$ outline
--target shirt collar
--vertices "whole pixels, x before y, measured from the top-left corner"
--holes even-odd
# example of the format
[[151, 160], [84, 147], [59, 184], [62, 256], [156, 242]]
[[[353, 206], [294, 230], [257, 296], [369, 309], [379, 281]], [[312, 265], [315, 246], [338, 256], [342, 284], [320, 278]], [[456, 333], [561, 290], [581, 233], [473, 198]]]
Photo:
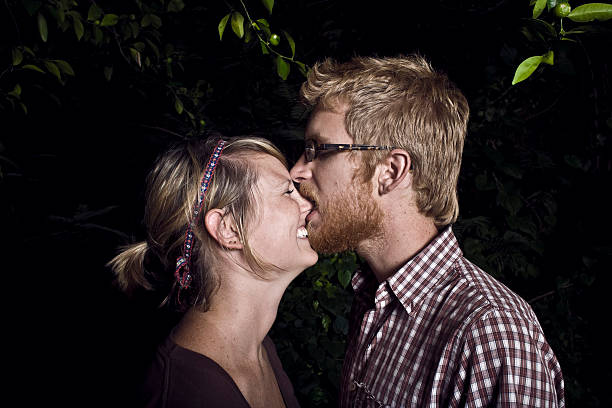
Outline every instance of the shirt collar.
[[355, 293], [366, 291], [371, 293], [370, 290], [378, 294], [388, 286], [409, 314], [414, 305], [419, 303], [436, 285], [440, 279], [452, 266], [456, 259], [463, 255], [450, 226], [442, 231], [419, 252], [396, 272], [386, 280], [372, 287], [376, 279], [372, 273], [367, 274], [362, 271], [358, 271], [351, 281]]

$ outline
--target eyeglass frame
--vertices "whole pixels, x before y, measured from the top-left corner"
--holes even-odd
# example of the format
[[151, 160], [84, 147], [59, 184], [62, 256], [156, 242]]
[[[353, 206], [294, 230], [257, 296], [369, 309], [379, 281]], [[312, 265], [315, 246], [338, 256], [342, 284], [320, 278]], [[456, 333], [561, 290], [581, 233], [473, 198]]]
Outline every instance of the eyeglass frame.
[[[304, 156], [305, 162], [311, 162], [316, 159], [319, 151], [324, 151], [328, 150], [335, 151], [363, 151], [367, 150], [371, 151], [376, 150], [392, 150], [396, 148], [394, 146], [376, 145], [348, 144], [319, 144], [313, 139], [308, 139], [305, 141]], [[308, 146], [312, 144], [312, 148]]]

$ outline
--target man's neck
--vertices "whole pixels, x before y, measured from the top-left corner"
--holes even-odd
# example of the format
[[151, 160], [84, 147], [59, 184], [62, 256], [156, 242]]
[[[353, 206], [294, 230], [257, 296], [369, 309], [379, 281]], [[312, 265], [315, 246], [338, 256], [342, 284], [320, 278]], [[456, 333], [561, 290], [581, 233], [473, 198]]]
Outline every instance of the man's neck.
[[376, 240], [362, 243], [357, 249], [357, 253], [368, 263], [378, 282], [382, 282], [391, 276], [402, 266], [422, 250], [439, 233], [432, 219], [418, 214], [408, 215], [404, 212], [403, 216], [386, 216], [383, 227], [384, 235]]

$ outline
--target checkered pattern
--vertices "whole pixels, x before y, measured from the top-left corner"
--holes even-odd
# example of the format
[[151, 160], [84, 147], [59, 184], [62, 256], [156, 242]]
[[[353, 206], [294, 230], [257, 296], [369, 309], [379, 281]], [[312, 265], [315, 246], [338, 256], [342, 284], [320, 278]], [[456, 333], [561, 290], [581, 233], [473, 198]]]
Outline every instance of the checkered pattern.
[[341, 383], [341, 407], [492, 407], [564, 407], [564, 385], [560, 366], [544, 335], [534, 312], [526, 302], [503, 285], [464, 258], [450, 226], [391, 277], [379, 284], [371, 274], [357, 272], [352, 281], [355, 294], [351, 315], [348, 344]]

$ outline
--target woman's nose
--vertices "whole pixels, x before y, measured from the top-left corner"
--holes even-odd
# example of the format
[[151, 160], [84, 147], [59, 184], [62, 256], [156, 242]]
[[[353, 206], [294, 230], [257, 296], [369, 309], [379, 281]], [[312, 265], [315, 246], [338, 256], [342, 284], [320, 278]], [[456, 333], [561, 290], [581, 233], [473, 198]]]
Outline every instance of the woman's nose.
[[297, 195], [297, 199], [301, 213], [305, 213], [311, 211], [313, 207], [313, 205], [310, 201], [305, 198], [296, 190]]

